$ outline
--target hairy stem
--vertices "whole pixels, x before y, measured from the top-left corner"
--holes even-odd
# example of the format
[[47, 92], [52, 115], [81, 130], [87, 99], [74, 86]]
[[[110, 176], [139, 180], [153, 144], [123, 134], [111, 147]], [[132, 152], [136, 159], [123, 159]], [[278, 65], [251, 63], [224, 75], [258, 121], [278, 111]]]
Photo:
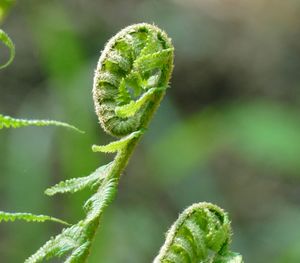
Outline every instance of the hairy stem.
[[[125, 169], [137, 145], [141, 138], [141, 136], [133, 139], [129, 142], [125, 148], [118, 152], [113, 162], [110, 172], [101, 185], [98, 190], [99, 192], [104, 184], [105, 186], [105, 181], [108, 181], [112, 179], [116, 181], [116, 186], [117, 188], [121, 175]], [[164, 97], [165, 91], [158, 91], [155, 95], [151, 101], [148, 105], [148, 113], [144, 120], [142, 127], [141, 127], [144, 131], [148, 126], [154, 114], [159, 106], [162, 99]], [[101, 215], [96, 218], [94, 222], [90, 226], [88, 239], [90, 240], [89, 245], [87, 248], [88, 252], [83, 254], [80, 262], [86, 262], [87, 259], [90, 253], [91, 246], [101, 220]]]

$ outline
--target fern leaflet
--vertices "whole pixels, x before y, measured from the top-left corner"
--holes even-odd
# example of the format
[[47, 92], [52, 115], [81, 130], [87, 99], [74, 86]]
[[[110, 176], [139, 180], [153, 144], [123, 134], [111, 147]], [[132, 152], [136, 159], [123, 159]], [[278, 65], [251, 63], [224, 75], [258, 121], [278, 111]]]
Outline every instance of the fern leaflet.
[[101, 146], [95, 145], [92, 146], [92, 150], [95, 152], [113, 153], [114, 152], [120, 151], [126, 147], [126, 146], [132, 139], [137, 138], [143, 134], [143, 132], [141, 131], [136, 131], [121, 139], [117, 141], [109, 143], [109, 144]]
[[62, 233], [51, 239], [47, 242], [34, 254], [27, 259], [24, 263], [36, 263], [41, 262], [45, 259], [49, 259], [55, 257], [59, 257], [71, 250], [80, 246], [80, 243], [82, 235], [85, 231], [84, 227], [82, 226], [82, 222], [79, 223], [63, 230]]
[[5, 128], [19, 128], [29, 126], [60, 126], [72, 129], [78, 132], [83, 133], [85, 133], [74, 126], [71, 125], [66, 123], [52, 120], [35, 120], [19, 119], [13, 118], [9, 116], [5, 116], [1, 114], [0, 115], [0, 129]]
[[0, 222], [4, 221], [5, 222], [11, 221], [12, 222], [16, 220], [23, 220], [27, 222], [39, 222], [52, 221], [67, 225], [69, 225], [68, 223], [64, 221], [50, 216], [44, 215], [36, 215], [29, 213], [11, 213], [0, 211]]
[[86, 218], [75, 225], [63, 230], [61, 234], [58, 235], [50, 240], [43, 246], [33, 255], [24, 262], [27, 263], [33, 263], [40, 262], [44, 259], [49, 259], [55, 257], [59, 257], [67, 252], [73, 250], [66, 262], [82, 262], [81, 258], [86, 256], [92, 240], [92, 236], [89, 236], [90, 232], [89, 228], [94, 226], [93, 222], [98, 219], [103, 210], [109, 203], [113, 198], [116, 191], [116, 183], [114, 179], [105, 179], [101, 184], [97, 192], [86, 202], [84, 207], [87, 212]]
[[102, 183], [100, 187], [96, 193], [88, 199], [84, 205], [85, 211], [86, 209], [87, 213], [86, 222], [91, 221], [96, 218], [99, 217], [105, 207], [110, 203], [113, 198], [115, 194], [117, 185], [115, 179], [108, 179]]
[[46, 188], [45, 194], [50, 196], [54, 195], [58, 193], [68, 193], [66, 192], [73, 193], [82, 190], [87, 187], [91, 187], [92, 188], [98, 186], [101, 182], [106, 176], [108, 172], [111, 165], [111, 163], [100, 167], [90, 175], [85, 177], [74, 178], [64, 181], [61, 182], [47, 189]]
[[130, 101], [130, 103], [125, 105], [116, 107], [115, 111], [117, 116], [120, 117], [125, 118], [130, 117], [136, 114], [145, 103], [149, 101], [149, 99], [154, 92], [158, 91], [165, 90], [165, 88], [151, 88], [145, 93], [136, 101]]

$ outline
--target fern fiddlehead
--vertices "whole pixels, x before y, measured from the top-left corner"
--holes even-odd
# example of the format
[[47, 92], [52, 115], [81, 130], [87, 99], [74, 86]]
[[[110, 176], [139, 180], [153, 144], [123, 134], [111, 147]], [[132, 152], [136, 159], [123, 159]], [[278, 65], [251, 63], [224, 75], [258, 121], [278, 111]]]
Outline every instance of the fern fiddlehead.
[[169, 230], [167, 234], [165, 243], [162, 247], [157, 257], [155, 258], [154, 263], [180, 263], [191, 262], [195, 263], [202, 262], [225, 263], [242, 263], [242, 257], [238, 254], [229, 251], [229, 247], [231, 232], [230, 222], [227, 213], [217, 206], [212, 204], [203, 202], [188, 207], [179, 217]]
[[26, 263], [39, 262], [46, 258], [57, 257], [69, 252], [69, 256], [64, 262], [85, 262], [89, 254], [89, 251], [104, 209], [112, 200], [116, 191], [120, 177], [125, 168], [134, 149], [148, 125], [166, 91], [173, 67], [173, 57], [174, 49], [166, 33], [157, 27], [149, 24], [141, 23], [124, 28], [108, 42], [100, 57], [94, 78], [93, 95], [95, 107], [101, 126], [107, 133], [121, 139], [107, 145], [101, 146], [93, 145], [92, 150], [96, 152], [103, 152], [116, 153], [114, 160], [110, 163], [99, 168], [88, 177], [76, 178], [61, 182], [45, 191], [49, 195], [60, 193], [74, 193], [88, 187], [96, 187], [96, 191], [86, 202], [84, 206], [86, 217], [82, 220], [68, 228], [64, 229], [62, 233], [51, 239], [33, 255], [27, 259]]
[[164, 32], [152, 25], [146, 24], [137, 24], [126, 28], [119, 33], [108, 42], [99, 60], [94, 80], [93, 94], [96, 111], [103, 129], [110, 134], [117, 137], [122, 137], [143, 128], [147, 122], [151, 108], [160, 101], [168, 84], [169, 79], [173, 68], [173, 47], [169, 39]]

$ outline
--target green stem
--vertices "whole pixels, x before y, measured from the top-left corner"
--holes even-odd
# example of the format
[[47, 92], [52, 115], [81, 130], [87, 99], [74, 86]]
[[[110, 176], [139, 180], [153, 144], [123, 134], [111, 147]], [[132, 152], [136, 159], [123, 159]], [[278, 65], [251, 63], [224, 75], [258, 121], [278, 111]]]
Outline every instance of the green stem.
[[[118, 152], [113, 162], [110, 172], [98, 189], [99, 192], [102, 186], [109, 180], [114, 179], [116, 180], [116, 186], [117, 188], [121, 175], [127, 166], [129, 160], [132, 155], [135, 148], [140, 140], [142, 136], [137, 136], [139, 137], [134, 138], [129, 142], [125, 148]], [[141, 127], [142, 130], [146, 130], [154, 114], [159, 106], [161, 101], [165, 94], [165, 91], [159, 91], [154, 94], [152, 98], [149, 102], [146, 109], [147, 113], [143, 120], [143, 124]], [[91, 246], [93, 242], [92, 242], [94, 238], [100, 223], [102, 212], [99, 217], [96, 218], [93, 222], [89, 224], [88, 237], [89, 245], [87, 246], [86, 253], [83, 253], [81, 258], [79, 262], [86, 262], [87, 259], [90, 253]]]

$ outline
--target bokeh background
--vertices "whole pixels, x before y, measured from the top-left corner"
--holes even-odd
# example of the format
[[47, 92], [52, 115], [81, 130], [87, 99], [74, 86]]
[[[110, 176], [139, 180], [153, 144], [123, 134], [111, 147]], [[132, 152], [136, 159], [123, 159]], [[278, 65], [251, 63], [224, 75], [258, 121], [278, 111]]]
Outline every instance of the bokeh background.
[[[122, 28], [136, 22], [154, 23], [168, 32], [176, 48], [175, 67], [170, 89], [121, 180], [117, 198], [106, 211], [89, 262], [94, 263], [136, 263], [151, 262], [163, 243], [165, 232], [181, 211], [192, 203], [206, 201], [218, 204], [229, 212], [234, 232], [232, 245], [234, 250], [242, 253], [246, 262], [300, 263], [300, 90], [300, 0], [253, 0], [249, 1], [227, 0], [109, 0], [103, 1], [65, 0], [36, 0], [18, 1], [3, 15], [12, 0], [0, 0], [1, 27], [12, 37], [17, 53], [14, 63], [0, 73], [0, 112], [11, 116], [29, 118], [49, 118], [69, 122], [86, 131], [84, 135], [60, 128], [24, 128], [16, 130], [0, 130], [0, 211], [25, 211], [52, 215], [74, 222], [83, 217], [82, 205], [90, 193], [86, 192], [49, 198], [43, 194], [44, 189], [64, 179], [87, 175], [101, 165], [112, 159], [111, 155], [91, 153], [91, 144], [103, 144], [113, 140], [101, 130], [94, 112], [91, 93], [93, 74], [100, 52], [107, 40]], [[20, 263], [52, 236], [60, 232], [61, 227], [53, 223], [38, 224], [18, 222], [0, 224], [0, 261], [6, 263]], [[5, 46], [0, 46], [0, 60], [7, 58]]]

